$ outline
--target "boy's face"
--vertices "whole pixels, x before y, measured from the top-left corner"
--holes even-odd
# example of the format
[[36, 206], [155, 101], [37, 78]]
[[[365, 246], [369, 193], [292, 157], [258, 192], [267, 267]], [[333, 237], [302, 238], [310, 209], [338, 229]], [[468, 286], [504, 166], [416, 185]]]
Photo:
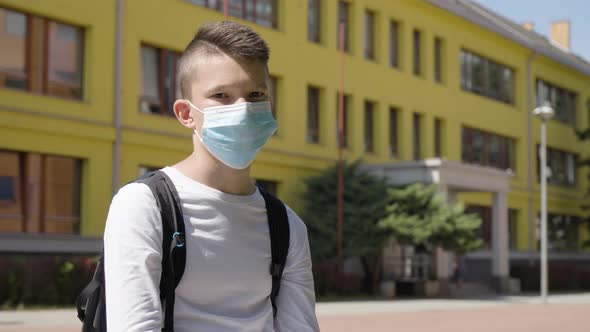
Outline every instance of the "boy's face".
[[[268, 85], [268, 73], [267, 66], [261, 62], [239, 62], [224, 54], [218, 55], [207, 55], [195, 60], [196, 64], [190, 89], [191, 92], [190, 101], [202, 111], [208, 107], [234, 104], [236, 103], [265, 101], [270, 100], [270, 95]], [[192, 110], [193, 117], [195, 121], [195, 127], [199, 132], [202, 126], [203, 116], [199, 111]]]
[[[268, 85], [269, 79], [267, 65], [262, 62], [239, 62], [224, 54], [212, 55], [200, 55], [196, 53], [192, 72], [189, 73], [191, 81], [190, 88], [190, 96], [184, 96], [197, 108], [201, 111], [205, 111], [209, 107], [228, 105], [249, 102], [271, 101]], [[204, 118], [204, 114], [191, 107], [187, 99], [179, 99], [174, 102], [174, 111], [177, 118], [184, 126], [195, 131], [198, 135], [193, 135], [194, 150], [203, 152], [204, 145], [199, 138], [203, 136], [202, 129]], [[240, 150], [235, 157], [239, 160], [235, 165], [241, 165], [240, 153], [245, 151]], [[210, 157], [219, 161], [217, 157], [208, 151]], [[219, 162], [220, 166], [225, 162]]]

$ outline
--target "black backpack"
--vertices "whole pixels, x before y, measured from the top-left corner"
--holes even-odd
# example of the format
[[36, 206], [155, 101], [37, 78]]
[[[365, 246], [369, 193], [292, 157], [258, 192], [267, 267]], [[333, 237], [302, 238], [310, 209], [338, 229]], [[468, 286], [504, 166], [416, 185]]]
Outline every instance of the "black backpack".
[[[146, 184], [151, 190], [160, 209], [163, 228], [163, 238], [162, 253], [168, 253], [168, 255], [163, 255], [160, 288], [160, 296], [164, 317], [163, 332], [174, 332], [173, 315], [174, 311], [175, 289], [182, 277], [185, 268], [186, 250], [184, 235], [184, 221], [179, 197], [174, 185], [168, 176], [163, 171], [154, 171], [144, 175], [133, 182]], [[280, 283], [288, 252], [290, 233], [287, 213], [285, 205], [278, 199], [264, 190], [261, 186], [257, 185], [265, 201], [271, 244], [271, 260], [270, 273], [272, 277], [272, 286], [270, 296], [273, 309], [273, 316], [276, 317], [277, 312], [276, 299], [279, 293]], [[81, 332], [107, 332], [106, 321], [105, 287], [104, 276], [104, 256], [102, 252], [92, 280], [79, 295], [76, 301], [78, 317], [83, 324]]]

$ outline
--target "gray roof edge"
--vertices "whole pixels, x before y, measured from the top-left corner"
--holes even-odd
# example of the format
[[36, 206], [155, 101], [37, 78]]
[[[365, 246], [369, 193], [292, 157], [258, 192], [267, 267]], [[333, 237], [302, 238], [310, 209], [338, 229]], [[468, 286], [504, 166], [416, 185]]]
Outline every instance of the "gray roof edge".
[[590, 76], [590, 64], [584, 60], [577, 58], [573, 55], [568, 54], [554, 46], [548, 47], [544, 45], [540, 45], [517, 30], [500, 24], [496, 24], [490, 20], [486, 19], [480, 15], [468, 11], [453, 2], [453, 0], [425, 0], [429, 3], [444, 10], [448, 11], [473, 23], [498, 34], [523, 46], [547, 57], [555, 61], [580, 72], [587, 76]]

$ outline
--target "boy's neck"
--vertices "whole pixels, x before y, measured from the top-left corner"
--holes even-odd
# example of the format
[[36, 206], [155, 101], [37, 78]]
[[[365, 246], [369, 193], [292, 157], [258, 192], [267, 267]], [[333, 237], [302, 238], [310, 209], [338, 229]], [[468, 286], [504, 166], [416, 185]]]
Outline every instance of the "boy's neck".
[[243, 170], [237, 170], [230, 168], [209, 156], [203, 151], [198, 156], [196, 152], [192, 154], [184, 160], [172, 166], [186, 176], [198, 182], [210, 187], [221, 191], [225, 193], [237, 195], [247, 195], [252, 194], [255, 190], [254, 183], [249, 174], [250, 172], [249, 167]]

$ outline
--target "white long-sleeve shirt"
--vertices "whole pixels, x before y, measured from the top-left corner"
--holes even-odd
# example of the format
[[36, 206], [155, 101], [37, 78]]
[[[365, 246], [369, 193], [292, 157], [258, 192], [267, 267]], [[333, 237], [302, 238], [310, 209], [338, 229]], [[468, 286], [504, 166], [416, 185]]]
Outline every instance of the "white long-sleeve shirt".
[[[277, 302], [278, 314], [274, 320], [269, 296], [272, 282], [269, 270], [271, 256], [270, 239], [264, 200], [258, 190], [252, 195], [231, 195], [206, 186], [187, 177], [173, 167], [167, 167], [162, 170], [171, 178], [180, 196], [184, 217], [187, 254], [185, 271], [176, 291], [174, 318], [176, 332], [274, 331], [319, 331], [315, 310], [315, 299], [307, 230], [303, 222], [291, 209], [287, 207], [290, 229], [290, 245]], [[160, 214], [154, 196], [145, 184], [131, 183], [120, 189], [111, 203], [104, 235], [107, 324], [109, 332], [161, 331], [163, 320], [159, 292], [162, 250], [162, 227]]]

